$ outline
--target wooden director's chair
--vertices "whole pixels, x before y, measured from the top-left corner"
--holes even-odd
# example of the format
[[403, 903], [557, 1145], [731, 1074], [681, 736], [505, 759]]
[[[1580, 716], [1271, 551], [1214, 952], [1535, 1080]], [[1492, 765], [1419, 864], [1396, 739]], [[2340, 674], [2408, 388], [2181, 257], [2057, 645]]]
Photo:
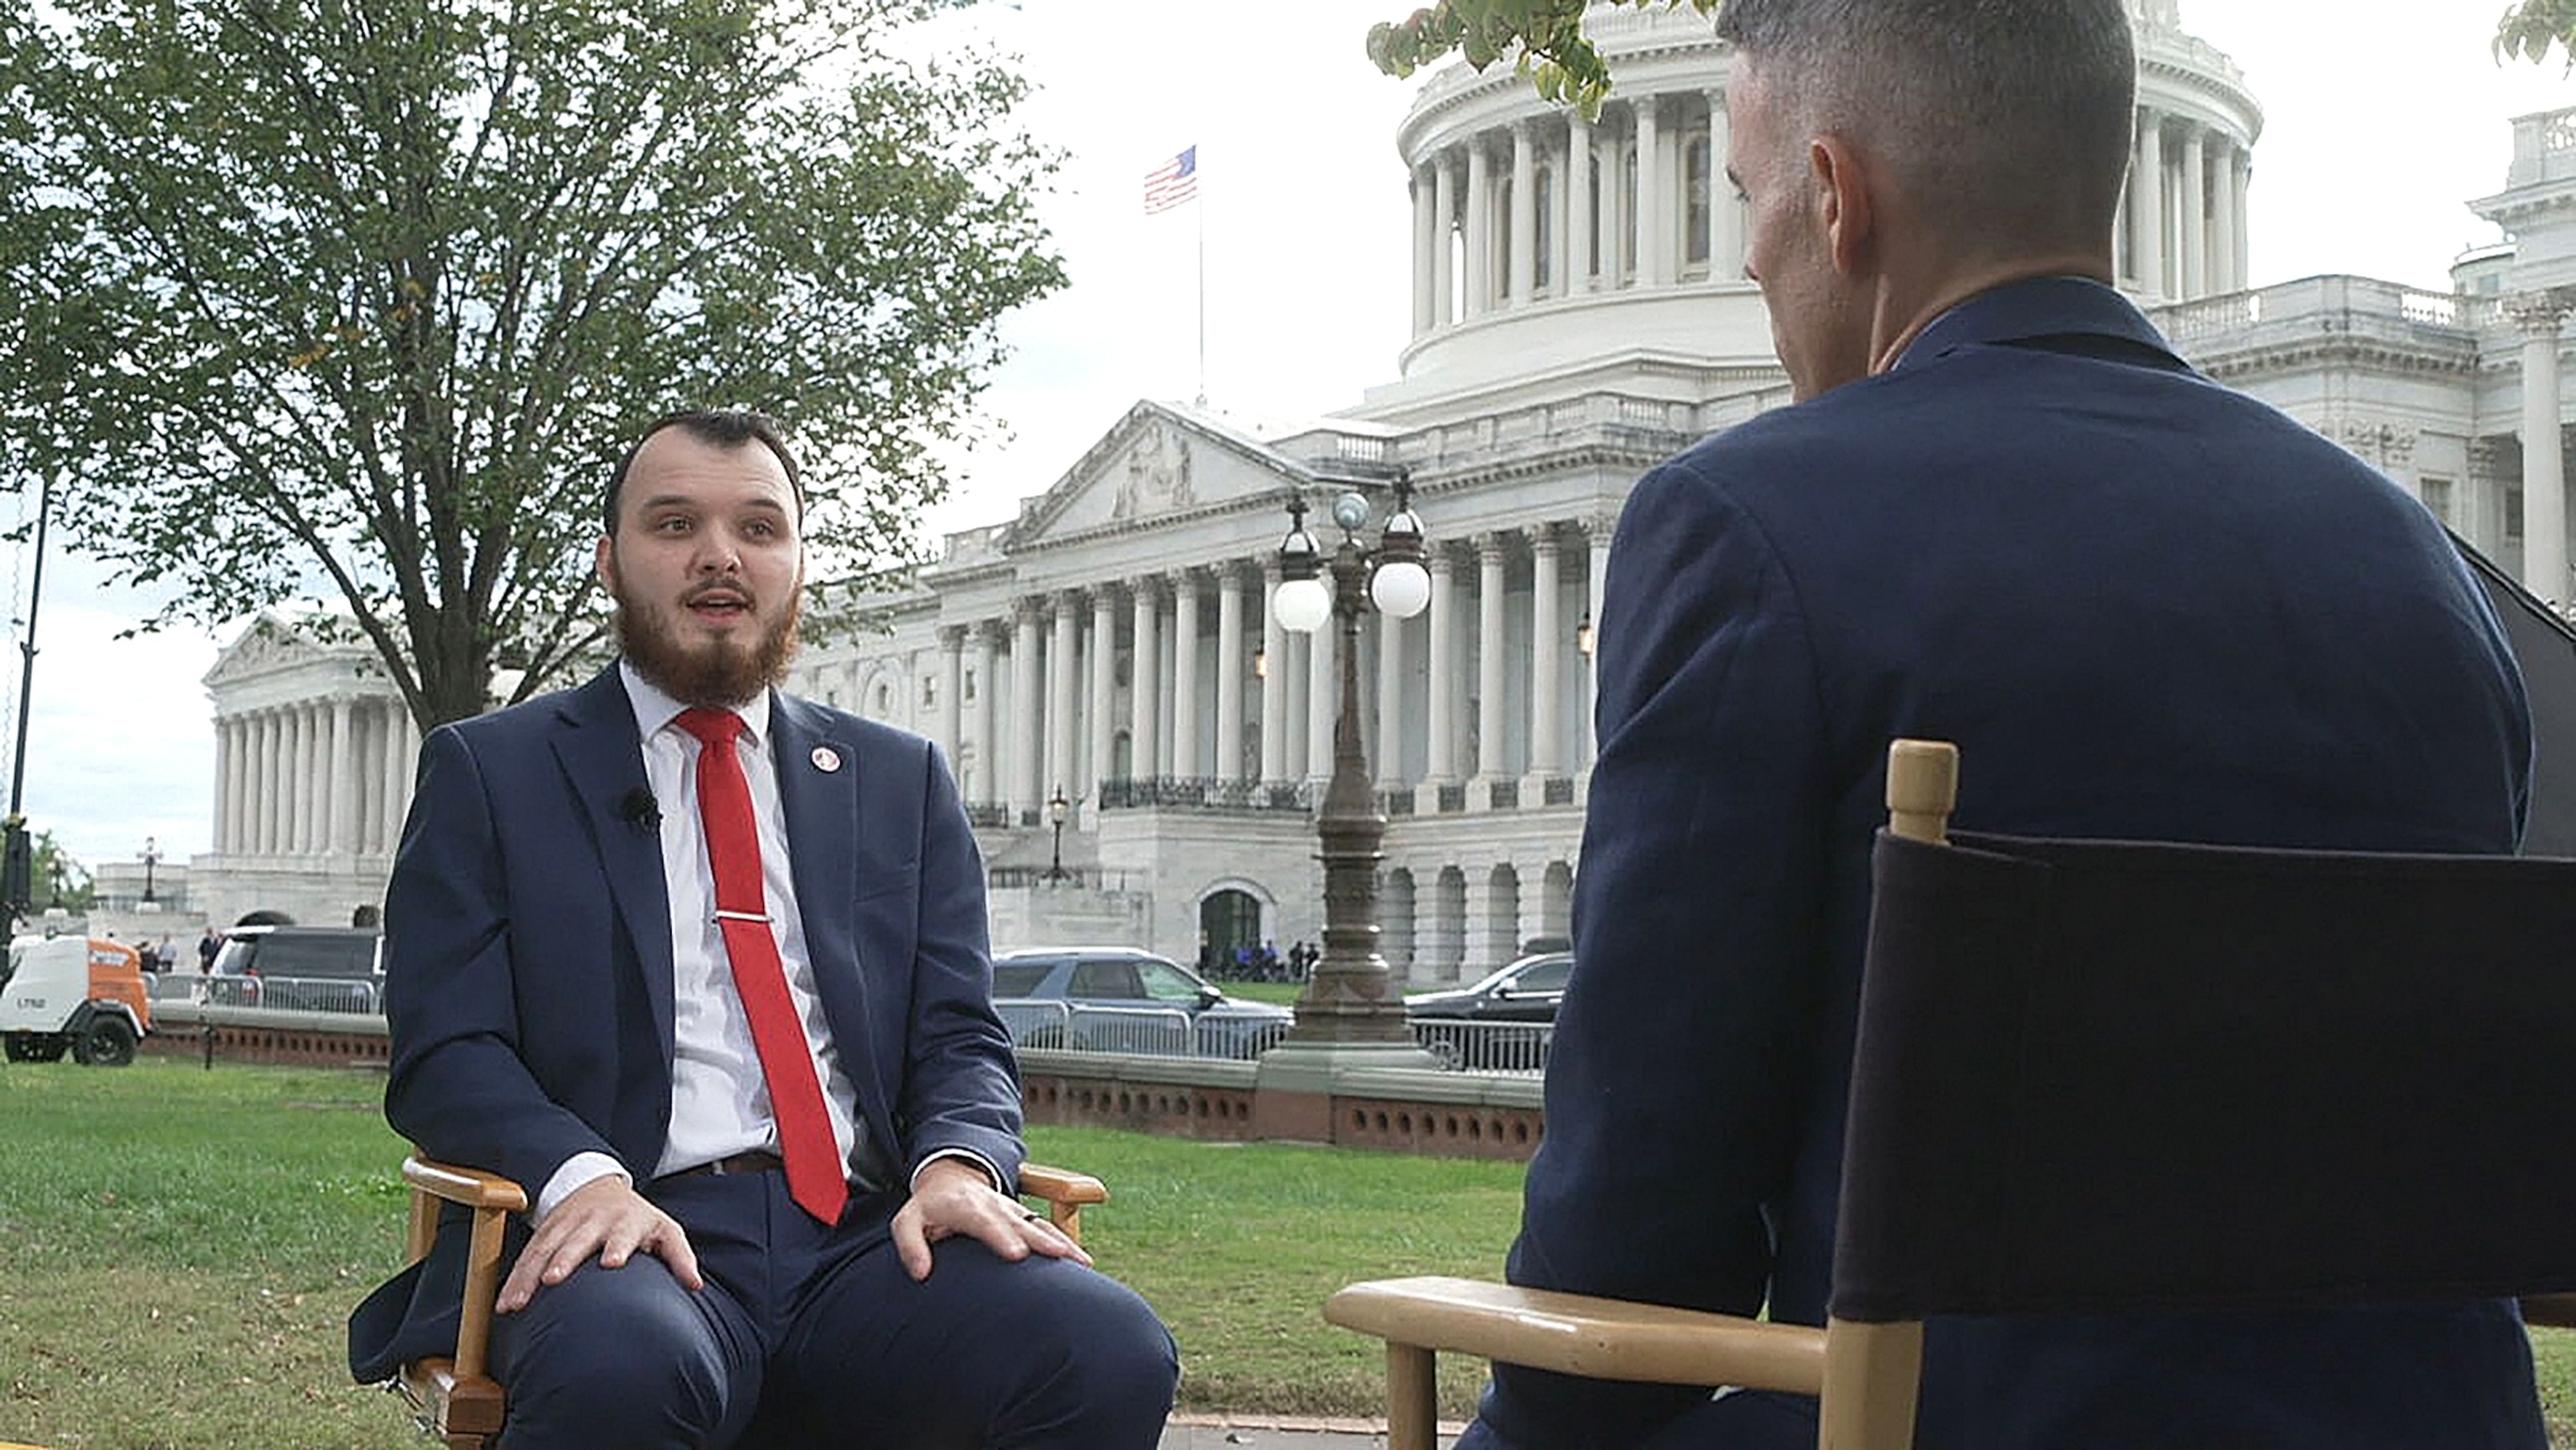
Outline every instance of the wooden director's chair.
[[[451, 1450], [482, 1450], [503, 1425], [507, 1391], [486, 1372], [491, 1323], [500, 1282], [504, 1228], [509, 1214], [526, 1211], [528, 1198], [519, 1184], [497, 1175], [430, 1161], [414, 1155], [404, 1161], [401, 1174], [411, 1189], [406, 1242], [406, 1263], [426, 1257], [435, 1234], [441, 1201], [463, 1205], [472, 1212], [470, 1245], [456, 1355], [421, 1359], [404, 1365], [393, 1382], [425, 1428]], [[1082, 1208], [1106, 1202], [1108, 1194], [1098, 1178], [1034, 1163], [1021, 1166], [1020, 1194], [1044, 1202], [1049, 1222], [1079, 1243]]]
[[2520, 1295], [2531, 1323], [2576, 1324], [2575, 1154], [2576, 972], [2576, 860], [2293, 851], [1950, 835], [1959, 757], [1948, 743], [1898, 740], [1892, 749], [1845, 1150], [1832, 1304], [1824, 1329], [1443, 1277], [1355, 1283], [1330, 1299], [1328, 1320], [1389, 1341], [1390, 1450], [1431, 1450], [1435, 1353], [1443, 1349], [1580, 1377], [1819, 1394], [1826, 1450], [1901, 1450], [1912, 1443], [1925, 1316], [2338, 1305]]

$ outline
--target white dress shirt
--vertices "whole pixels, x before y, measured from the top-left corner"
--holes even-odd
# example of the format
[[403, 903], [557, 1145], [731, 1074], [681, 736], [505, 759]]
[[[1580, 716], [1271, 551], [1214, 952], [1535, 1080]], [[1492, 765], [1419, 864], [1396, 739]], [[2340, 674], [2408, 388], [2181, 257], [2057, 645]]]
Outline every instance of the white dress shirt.
[[[674, 959], [674, 1052], [671, 1115], [662, 1158], [647, 1176], [659, 1176], [752, 1150], [779, 1150], [767, 1087], [714, 914], [714, 885], [696, 789], [699, 740], [674, 722], [685, 707], [621, 662], [620, 675], [635, 711], [649, 789], [657, 808]], [[735, 709], [745, 728], [736, 743], [752, 801], [761, 854], [764, 893], [790, 995], [818, 1068], [832, 1128], [846, 1168], [855, 1166], [864, 1131], [856, 1112], [856, 1091], [840, 1063], [814, 982], [790, 869], [785, 821], [770, 733], [770, 694]], [[609, 1154], [584, 1153], [567, 1160], [550, 1178], [535, 1203], [539, 1220], [574, 1190], [604, 1174], [629, 1172]]]

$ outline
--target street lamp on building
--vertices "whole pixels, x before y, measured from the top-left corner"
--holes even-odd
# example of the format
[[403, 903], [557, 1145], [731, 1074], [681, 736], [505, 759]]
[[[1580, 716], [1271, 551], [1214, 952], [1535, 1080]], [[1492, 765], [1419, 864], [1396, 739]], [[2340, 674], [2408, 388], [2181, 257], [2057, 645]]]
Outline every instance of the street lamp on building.
[[155, 902], [154, 883], [154, 869], [161, 856], [157, 850], [157, 837], [147, 836], [141, 859], [145, 874], [141, 900], [146, 903]]
[[1061, 848], [1063, 831], [1069, 815], [1070, 804], [1060, 784], [1046, 804], [1047, 813], [1053, 828], [1053, 857], [1045, 879], [1052, 883], [1066, 879], [1067, 875], [1062, 866]]
[[1327, 557], [1306, 529], [1304, 500], [1290, 499], [1292, 526], [1280, 549], [1281, 583], [1272, 602], [1275, 616], [1284, 629], [1312, 634], [1333, 619], [1339, 623], [1338, 709], [1334, 727], [1333, 768], [1317, 818], [1324, 875], [1324, 948], [1298, 1000], [1290, 1044], [1413, 1046], [1401, 999], [1391, 993], [1388, 968], [1379, 948], [1377, 881], [1387, 823], [1373, 789], [1362, 746], [1358, 686], [1359, 623], [1370, 607], [1395, 618], [1412, 618], [1428, 604], [1431, 590], [1421, 522], [1410, 508], [1410, 482], [1400, 475], [1395, 482], [1395, 506], [1374, 549], [1363, 546], [1358, 535], [1371, 519], [1368, 500], [1356, 492], [1343, 493], [1332, 504], [1331, 517], [1343, 537]]

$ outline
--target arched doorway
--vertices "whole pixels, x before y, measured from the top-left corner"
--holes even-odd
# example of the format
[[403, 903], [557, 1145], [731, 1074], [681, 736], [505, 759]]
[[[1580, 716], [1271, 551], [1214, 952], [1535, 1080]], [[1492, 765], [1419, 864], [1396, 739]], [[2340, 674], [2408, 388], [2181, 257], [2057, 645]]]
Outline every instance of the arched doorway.
[[1205, 976], [1231, 976], [1235, 974], [1235, 953], [1238, 948], [1257, 948], [1261, 942], [1261, 910], [1259, 901], [1246, 891], [1222, 887], [1203, 898], [1199, 911], [1200, 969]]

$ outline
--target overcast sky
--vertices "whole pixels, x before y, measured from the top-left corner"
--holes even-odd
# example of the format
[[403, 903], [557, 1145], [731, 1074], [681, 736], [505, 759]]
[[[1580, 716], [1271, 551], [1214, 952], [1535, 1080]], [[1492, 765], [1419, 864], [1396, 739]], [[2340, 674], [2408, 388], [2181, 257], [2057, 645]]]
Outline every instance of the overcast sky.
[[[1015, 352], [984, 401], [1015, 441], [959, 462], [959, 489], [931, 522], [947, 530], [1003, 520], [1021, 496], [1045, 490], [1139, 397], [1187, 399], [1199, 391], [1194, 277], [1200, 225], [1205, 225], [1206, 391], [1211, 403], [1256, 418], [1310, 416], [1342, 408], [1393, 374], [1409, 308], [1408, 200], [1392, 137], [1412, 87], [1377, 76], [1360, 51], [1367, 24], [1406, 13], [1409, 0], [1298, 0], [1232, 7], [1182, 0], [999, 0], [941, 25], [1018, 52], [1041, 90], [1026, 112], [1032, 129], [1068, 153], [1047, 211], [1073, 284], [1008, 325]], [[2257, 285], [2323, 272], [2358, 273], [2440, 290], [2457, 253], [2494, 236], [2462, 203], [2503, 187], [2514, 115], [2576, 104], [2576, 86], [2557, 64], [2497, 66], [2488, 49], [2500, 0], [2182, 0], [2185, 27], [2234, 57], [2265, 110], [2252, 191], [2252, 266]], [[112, 639], [145, 610], [94, 565], [56, 552], [41, 607], [25, 802], [32, 827], [52, 830], [85, 862], [136, 858], [149, 836], [173, 862], [211, 847], [212, 707], [200, 683], [217, 646], [197, 635]], [[1198, 145], [1202, 202], [1153, 219], [1140, 214], [1142, 175], [1190, 144]], [[0, 572], [21, 619], [30, 555], [21, 549]], [[15, 671], [0, 677], [0, 720], [16, 724]], [[0, 499], [0, 523], [24, 516], [19, 502]]]

